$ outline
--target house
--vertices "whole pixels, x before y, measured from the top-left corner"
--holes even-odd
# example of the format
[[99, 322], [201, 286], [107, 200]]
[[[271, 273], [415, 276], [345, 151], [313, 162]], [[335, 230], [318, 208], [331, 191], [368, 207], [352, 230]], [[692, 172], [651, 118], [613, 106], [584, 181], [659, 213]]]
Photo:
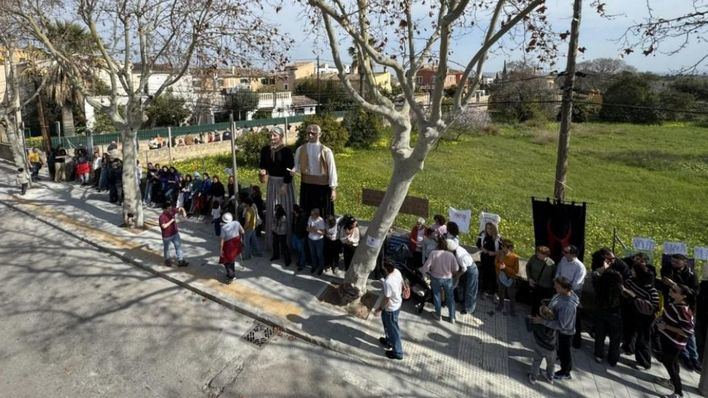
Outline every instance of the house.
[[309, 61], [305, 61], [303, 62], [297, 62], [293, 64], [286, 66], [285, 70], [287, 75], [288, 89], [292, 91], [295, 88], [297, 80], [302, 79], [316, 75], [317, 66], [315, 62]]
[[[386, 71], [381, 72], [375, 72], [373, 78], [376, 85], [379, 89], [390, 92], [392, 89], [392, 81], [391, 74]], [[352, 73], [347, 75], [347, 79], [351, 82], [352, 87], [359, 92], [360, 86], [360, 75], [356, 73]], [[326, 75], [321, 75], [321, 79], [326, 80], [339, 80], [339, 75], [336, 73], [331, 73]], [[366, 84], [366, 80], [364, 80], [364, 84]]]
[[[437, 68], [429, 66], [427, 66], [418, 70], [416, 74], [416, 84], [418, 88], [427, 91], [433, 90], [436, 80]], [[446, 89], [452, 87], [459, 86], [461, 79], [462, 81], [463, 72], [452, 69], [449, 69], [446, 76], [442, 87]]]
[[316, 113], [317, 101], [309, 97], [300, 95], [292, 95], [292, 108], [295, 115], [311, 115]]

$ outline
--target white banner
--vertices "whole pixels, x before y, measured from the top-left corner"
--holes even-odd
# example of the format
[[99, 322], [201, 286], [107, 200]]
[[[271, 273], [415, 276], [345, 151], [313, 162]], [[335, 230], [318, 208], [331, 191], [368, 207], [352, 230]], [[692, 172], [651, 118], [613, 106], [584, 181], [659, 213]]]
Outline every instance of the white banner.
[[499, 215], [492, 213], [480, 212], [480, 223], [479, 232], [485, 231], [484, 230], [485, 226], [487, 223], [491, 223], [498, 227], [501, 220], [501, 218]]
[[708, 247], [695, 247], [694, 252], [694, 256], [696, 260], [708, 261]]
[[664, 254], [670, 255], [675, 254], [679, 254], [688, 255], [686, 243], [682, 242], [664, 242], [663, 246], [663, 250]]
[[656, 246], [656, 242], [653, 239], [641, 237], [634, 237], [632, 242], [634, 249], [638, 251], [653, 252]]
[[449, 220], [456, 223], [461, 233], [468, 233], [469, 231], [471, 220], [471, 210], [460, 210], [450, 207], [448, 211]]

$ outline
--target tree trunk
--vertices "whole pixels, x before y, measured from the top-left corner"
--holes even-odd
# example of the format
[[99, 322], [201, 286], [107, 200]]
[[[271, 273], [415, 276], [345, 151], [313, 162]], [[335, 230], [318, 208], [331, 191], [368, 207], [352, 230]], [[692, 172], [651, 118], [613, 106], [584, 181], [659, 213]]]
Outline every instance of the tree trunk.
[[73, 108], [71, 103], [65, 102], [61, 108], [62, 126], [63, 131], [63, 135], [67, 137], [75, 136], [75, 129], [73, 115]]
[[122, 142], [123, 164], [122, 174], [123, 192], [123, 221], [126, 226], [144, 227], [143, 213], [139, 182], [136, 173], [137, 147], [137, 132], [140, 125], [132, 125], [129, 121], [123, 128], [121, 135]]
[[366, 291], [367, 281], [370, 273], [374, 270], [381, 247], [403, 203], [412, 182], [416, 174], [422, 167], [423, 157], [411, 157], [405, 159], [394, 157], [393, 171], [383, 200], [376, 210], [374, 217], [366, 233], [362, 238], [352, 260], [352, 264], [345, 277], [345, 289], [349, 290], [350, 296], [345, 302], [361, 297]]
[[572, 101], [575, 78], [575, 70], [582, 5], [582, 0], [574, 0], [574, 6], [573, 19], [571, 25], [571, 32], [565, 78], [563, 85], [559, 139], [557, 155], [556, 175], [554, 189], [554, 198], [562, 202], [565, 198], [565, 191], [568, 163], [568, 156], [570, 137], [570, 128], [572, 117], [573, 100]]
[[[44, 146], [44, 150], [48, 153], [51, 151], [52, 145], [48, 127], [46, 121], [46, 116], [44, 110], [44, 102], [41, 95], [36, 98], [37, 102], [38, 116], [41, 134], [43, 138]], [[38, 88], [37, 84], [35, 88]]]
[[0, 123], [4, 127], [6, 134], [12, 153], [14, 163], [16, 168], [23, 168], [29, 180], [29, 184], [31, 187], [31, 181], [28, 162], [25, 154], [23, 142], [18, 133], [18, 123], [16, 119], [9, 115], [5, 115], [0, 119]]

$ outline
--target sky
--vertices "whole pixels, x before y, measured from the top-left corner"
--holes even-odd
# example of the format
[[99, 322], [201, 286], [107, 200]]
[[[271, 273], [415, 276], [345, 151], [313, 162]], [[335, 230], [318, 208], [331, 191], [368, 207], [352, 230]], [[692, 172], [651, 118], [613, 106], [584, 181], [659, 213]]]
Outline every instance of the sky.
[[[606, 0], [607, 14], [614, 16], [610, 19], [599, 16], [591, 6], [591, 0], [584, 0], [579, 46], [587, 48], [584, 54], [579, 54], [578, 62], [599, 58], [619, 58], [623, 45], [617, 41], [631, 24], [640, 22], [648, 16], [647, 1], [652, 7], [655, 14], [666, 18], [689, 12], [691, 8], [689, 0]], [[309, 23], [301, 15], [299, 6], [286, 4], [281, 12], [269, 18], [295, 39], [295, 45], [289, 50], [290, 60], [310, 60], [319, 55], [322, 61], [332, 65], [331, 54], [328, 47], [322, 39], [318, 39], [307, 33]], [[708, 52], [708, 43], [698, 43], [695, 39], [678, 54], [670, 55], [658, 53], [647, 56], [642, 55], [640, 50], [625, 57], [624, 61], [642, 71], [648, 71], [658, 73], [671, 73], [696, 62], [700, 57]], [[458, 37], [452, 41], [451, 67], [463, 69], [459, 64], [464, 64], [478, 48], [483, 35], [480, 29]], [[547, 0], [548, 15], [555, 31], [562, 32], [570, 29], [573, 0]], [[504, 61], [520, 60], [525, 54], [520, 50], [491, 53], [483, 71], [491, 73], [501, 70]], [[562, 69], [565, 64], [564, 59], [567, 42], [560, 42], [563, 51], [559, 54], [558, 65], [550, 69]], [[344, 53], [350, 44], [344, 40], [341, 45]], [[705, 63], [699, 71], [708, 71]], [[673, 47], [667, 46], [667, 50]]]

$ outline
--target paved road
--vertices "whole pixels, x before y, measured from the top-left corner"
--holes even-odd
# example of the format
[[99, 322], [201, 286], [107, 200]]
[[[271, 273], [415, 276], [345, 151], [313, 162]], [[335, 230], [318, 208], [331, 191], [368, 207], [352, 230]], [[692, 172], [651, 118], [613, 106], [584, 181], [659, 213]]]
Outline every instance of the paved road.
[[8, 397], [210, 397], [332, 396], [431, 395], [423, 391], [414, 391], [407, 382], [385, 374], [374, 374], [365, 366], [355, 360], [284, 334], [274, 336], [261, 348], [245, 341], [242, 336], [255, 325], [253, 320], [218, 305], [162, 279], [128, 265], [54, 229], [0, 205], [0, 320], [0, 395]]

